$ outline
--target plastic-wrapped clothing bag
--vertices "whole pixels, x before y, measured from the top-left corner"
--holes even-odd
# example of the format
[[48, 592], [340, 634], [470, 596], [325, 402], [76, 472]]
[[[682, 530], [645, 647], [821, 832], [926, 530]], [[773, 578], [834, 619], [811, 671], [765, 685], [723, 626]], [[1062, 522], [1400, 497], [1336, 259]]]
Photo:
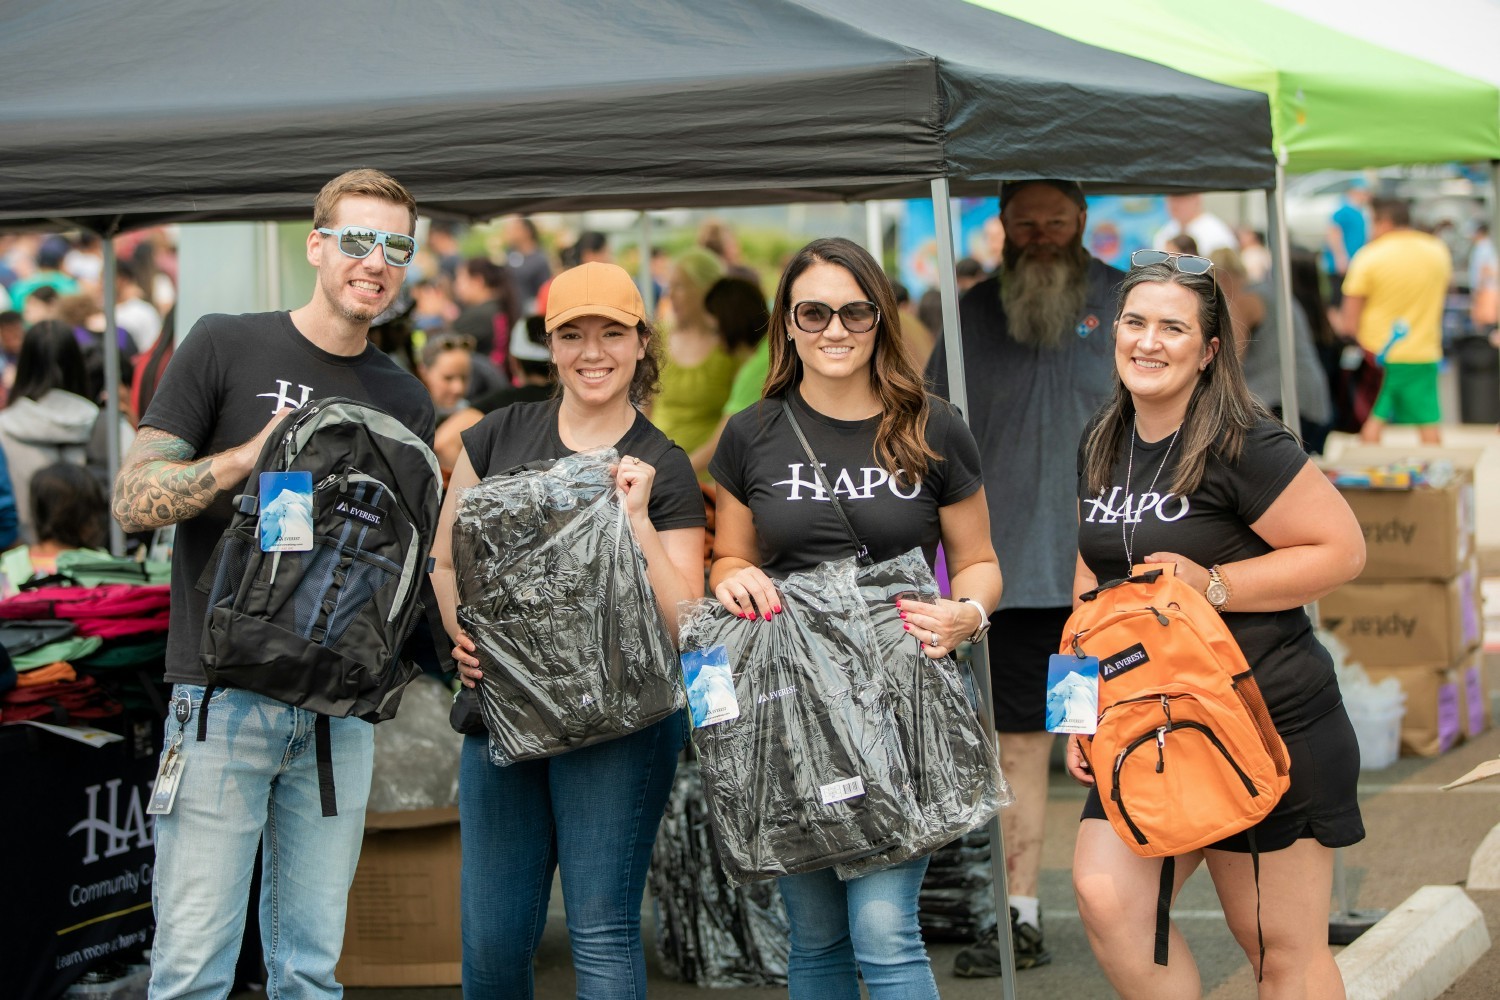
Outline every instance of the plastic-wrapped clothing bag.
[[709, 820], [698, 762], [680, 764], [654, 846], [649, 879], [656, 919], [656, 946], [662, 968], [667, 977], [703, 987], [786, 986], [789, 951], [789, 925], [777, 883], [763, 880], [731, 889], [722, 871]]
[[898, 733], [920, 812], [897, 847], [870, 857], [838, 866], [840, 878], [854, 877], [927, 854], [988, 821], [998, 808], [1014, 801], [1001, 772], [995, 739], [979, 719], [961, 673], [966, 668], [951, 656], [935, 660], [925, 656], [913, 635], [905, 630], [895, 601], [902, 597], [926, 603], [935, 603], [940, 593], [920, 547], [898, 557], [856, 569], [856, 581], [870, 618], [876, 645], [875, 668], [884, 672], [885, 687], [892, 698]]
[[457, 806], [459, 761], [462, 741], [449, 727], [448, 714], [452, 695], [447, 685], [429, 674], [415, 679], [406, 689], [398, 716], [375, 728], [374, 762], [367, 811], [373, 813], [400, 812]]
[[703, 654], [722, 646], [732, 667], [738, 717], [695, 729], [694, 736], [724, 870], [730, 884], [815, 870], [887, 850], [898, 845], [918, 810], [891, 714], [891, 703], [869, 660], [874, 644], [868, 616], [853, 580], [853, 559], [827, 563], [812, 572], [791, 575], [780, 584], [783, 611], [767, 621], [735, 618], [715, 600], [696, 603], [681, 628], [683, 652]]
[[919, 897], [919, 922], [925, 939], [929, 942], [956, 942], [968, 944], [978, 940], [995, 922], [989, 833], [987, 828], [980, 828], [931, 853]]
[[687, 704], [673, 643], [646, 574], [645, 560], [634, 537], [611, 470], [618, 459], [612, 448], [563, 457], [546, 469], [528, 469], [486, 478], [459, 498], [453, 541], [459, 621], [475, 642], [484, 677], [476, 688], [494, 763], [542, 758], [623, 736], [659, 721]]

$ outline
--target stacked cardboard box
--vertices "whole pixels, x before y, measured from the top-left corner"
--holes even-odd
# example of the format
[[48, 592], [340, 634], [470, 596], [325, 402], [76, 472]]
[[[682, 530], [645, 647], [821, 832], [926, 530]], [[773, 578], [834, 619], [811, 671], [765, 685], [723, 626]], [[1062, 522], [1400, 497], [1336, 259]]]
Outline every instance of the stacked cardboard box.
[[350, 894], [343, 952], [336, 973], [343, 986], [425, 986], [458, 985], [461, 981], [461, 957], [459, 880], [461, 861], [458, 809], [450, 808], [367, 814], [363, 847]]
[[1427, 756], [1443, 753], [1464, 737], [1477, 735], [1487, 727], [1487, 702], [1481, 674], [1482, 619], [1480, 577], [1476, 554], [1472, 471], [1479, 453], [1454, 449], [1410, 449], [1350, 448], [1339, 455], [1338, 468], [1376, 467], [1408, 458], [1451, 465], [1452, 476], [1438, 485], [1418, 485], [1405, 489], [1344, 487], [1340, 489], [1364, 530], [1367, 552], [1363, 575], [1318, 602], [1322, 625], [1346, 645], [1350, 661], [1361, 664], [1374, 680], [1395, 676], [1407, 695], [1401, 738], [1404, 752]]

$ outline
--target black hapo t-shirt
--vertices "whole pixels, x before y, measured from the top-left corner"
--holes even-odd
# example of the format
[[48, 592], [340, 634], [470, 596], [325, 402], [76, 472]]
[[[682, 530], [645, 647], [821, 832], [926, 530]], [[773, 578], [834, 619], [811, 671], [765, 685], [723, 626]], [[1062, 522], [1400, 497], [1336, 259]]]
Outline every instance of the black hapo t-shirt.
[[[1168, 492], [1180, 454], [1181, 441], [1135, 442], [1133, 463], [1129, 462], [1130, 438], [1121, 449], [1108, 488], [1097, 497], [1089, 492], [1084, 477], [1084, 447], [1078, 450], [1079, 552], [1100, 583], [1128, 576], [1125, 539], [1137, 564], [1154, 551], [1176, 552], [1205, 567], [1257, 557], [1273, 549], [1249, 527], [1267, 511], [1309, 460], [1294, 436], [1279, 422], [1265, 417], [1247, 434], [1239, 461], [1230, 464], [1211, 454], [1199, 488], [1186, 497]], [[1301, 714], [1335, 677], [1331, 658], [1315, 637], [1309, 619], [1301, 607], [1275, 612], [1235, 612], [1232, 604], [1223, 617], [1251, 667], [1277, 727], [1286, 732], [1312, 719]], [[1130, 484], [1125, 482], [1127, 465], [1133, 465]]]
[[[490, 413], [461, 436], [472, 467], [481, 479], [536, 461], [561, 458], [574, 453], [557, 434], [559, 400], [551, 399], [534, 402], [513, 404]], [[639, 410], [632, 425], [613, 447], [622, 458], [628, 454], [652, 465], [656, 471], [648, 506], [648, 517], [657, 531], [704, 526], [706, 519], [701, 489], [686, 453], [662, 434]]]
[[[157, 428], [184, 440], [198, 457], [216, 454], [244, 443], [261, 430], [280, 407], [299, 407], [315, 399], [339, 396], [374, 405], [394, 416], [430, 445], [433, 439], [434, 417], [430, 396], [422, 384], [371, 344], [359, 356], [347, 357], [322, 351], [298, 331], [287, 312], [234, 315], [213, 314], [202, 317], [176, 350], [141, 425]], [[200, 658], [201, 634], [207, 610], [207, 597], [195, 586], [232, 515], [232, 498], [242, 490], [240, 484], [220, 484], [226, 488], [203, 514], [178, 524], [174, 547], [171, 586], [171, 613], [165, 677], [169, 683], [206, 684]]]
[[[880, 417], [854, 421], [835, 419], [816, 412], [793, 390], [790, 397], [797, 419], [858, 536], [875, 560], [892, 558], [921, 545], [931, 566], [941, 534], [938, 510], [973, 495], [983, 486], [976, 442], [954, 408], [944, 400], [930, 395], [926, 442], [942, 460], [930, 462], [917, 483], [892, 479], [875, 459], [874, 448]], [[760, 550], [760, 566], [773, 579], [855, 554], [853, 542], [830, 502], [785, 416], [778, 398], [765, 399], [729, 419], [708, 470], [718, 484], [751, 510]]]

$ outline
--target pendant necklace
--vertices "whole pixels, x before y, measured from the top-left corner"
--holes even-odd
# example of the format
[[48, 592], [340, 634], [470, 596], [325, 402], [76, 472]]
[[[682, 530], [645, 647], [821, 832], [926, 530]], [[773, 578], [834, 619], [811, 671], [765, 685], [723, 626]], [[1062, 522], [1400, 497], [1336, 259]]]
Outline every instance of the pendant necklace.
[[[1126, 518], [1121, 521], [1122, 542], [1127, 559], [1127, 575], [1132, 571], [1135, 564], [1133, 558], [1133, 543], [1136, 529], [1141, 519], [1141, 512], [1137, 509], [1134, 521], [1131, 525], [1128, 537], [1126, 531]], [[1162, 460], [1145, 493], [1152, 493], [1161, 473], [1166, 465], [1182, 425], [1180, 424], [1173, 434]], [[1130, 448], [1128, 455], [1126, 485], [1127, 497], [1132, 486], [1134, 445], [1138, 435], [1135, 421], [1133, 421]]]

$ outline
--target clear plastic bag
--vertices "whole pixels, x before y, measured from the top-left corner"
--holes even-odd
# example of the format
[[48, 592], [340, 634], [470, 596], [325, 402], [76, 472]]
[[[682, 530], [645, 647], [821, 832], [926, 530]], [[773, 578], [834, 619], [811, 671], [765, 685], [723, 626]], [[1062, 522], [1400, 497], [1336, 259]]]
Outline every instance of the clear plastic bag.
[[656, 919], [656, 946], [663, 972], [670, 978], [704, 987], [786, 986], [789, 951], [789, 925], [779, 890], [774, 881], [761, 881], [730, 889], [722, 870], [710, 826], [698, 762], [681, 763], [654, 846], [649, 879]]
[[374, 765], [367, 808], [369, 812], [394, 812], [450, 807], [457, 805], [459, 760], [462, 743], [449, 726], [448, 718], [451, 695], [449, 688], [434, 676], [420, 676], [405, 689], [399, 713], [392, 719], [375, 727]]
[[928, 867], [919, 896], [919, 921], [924, 939], [930, 942], [953, 942], [972, 944], [995, 924], [990, 841], [987, 827], [981, 827], [930, 854]]
[[629, 734], [665, 718], [686, 704], [676, 653], [614, 481], [615, 451], [608, 449], [566, 456], [545, 469], [526, 469], [487, 478], [464, 493], [458, 503], [453, 542], [459, 621], [475, 642], [484, 677], [476, 688], [481, 714], [490, 733], [491, 759], [498, 764], [547, 757]]
[[980, 721], [964, 673], [970, 668], [952, 657], [933, 660], [922, 652], [916, 639], [905, 630], [895, 601], [904, 598], [925, 603], [935, 603], [940, 593], [920, 548], [904, 555], [856, 570], [856, 581], [870, 619], [876, 645], [875, 668], [883, 671], [885, 687], [894, 703], [893, 713], [920, 812], [897, 848], [838, 866], [839, 877], [850, 878], [927, 854], [988, 821], [999, 807], [1013, 803], [1013, 796], [1001, 772], [995, 738]]
[[885, 851], [897, 846], [918, 809], [882, 681], [871, 673], [872, 631], [852, 574], [853, 560], [842, 560], [787, 578], [780, 587], [783, 610], [768, 621], [735, 618], [716, 601], [700, 601], [691, 607], [681, 628], [683, 652], [707, 652], [724, 645], [732, 668], [739, 716], [694, 730], [709, 809], [724, 871], [730, 885], [792, 873], [811, 871]]

